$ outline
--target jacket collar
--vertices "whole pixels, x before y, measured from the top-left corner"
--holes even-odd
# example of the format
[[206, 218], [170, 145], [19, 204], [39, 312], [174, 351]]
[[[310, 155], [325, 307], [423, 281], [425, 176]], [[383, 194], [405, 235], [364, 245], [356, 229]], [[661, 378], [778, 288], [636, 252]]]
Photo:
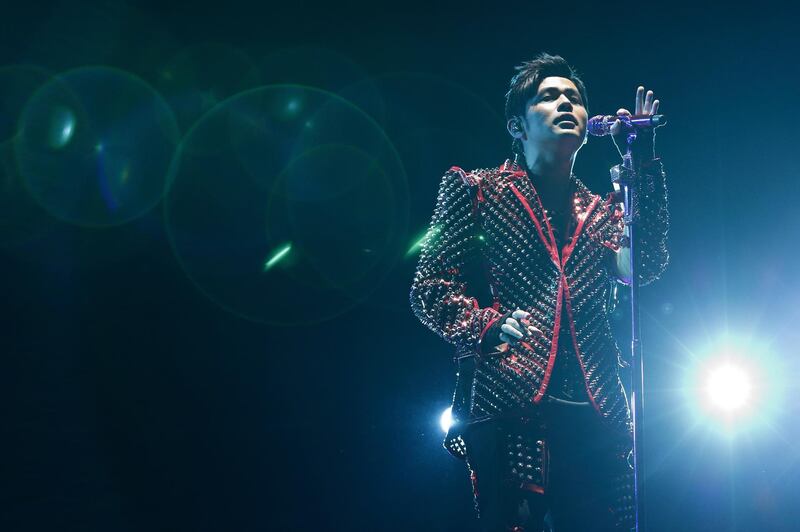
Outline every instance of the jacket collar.
[[[587, 218], [592, 214], [600, 197], [592, 194], [580, 180], [573, 176], [574, 182], [571, 201], [576, 211], [570, 214], [575, 217], [577, 224], [571, 239], [571, 243], [562, 250], [558, 249], [557, 244], [533, 183], [524, 169], [507, 158], [504, 163], [498, 168], [499, 172], [510, 181], [509, 185], [517, 199], [522, 205], [536, 228], [538, 235], [548, 252], [553, 263], [560, 269], [565, 265], [572, 252], [579, 237], [582, 233]], [[533, 192], [533, 197], [527, 198], [513, 182], [518, 179], [525, 179]]]
[[513, 161], [507, 158], [499, 168], [499, 172], [506, 175], [509, 179], [515, 179], [527, 175], [527, 174], [523, 167], [518, 165]]

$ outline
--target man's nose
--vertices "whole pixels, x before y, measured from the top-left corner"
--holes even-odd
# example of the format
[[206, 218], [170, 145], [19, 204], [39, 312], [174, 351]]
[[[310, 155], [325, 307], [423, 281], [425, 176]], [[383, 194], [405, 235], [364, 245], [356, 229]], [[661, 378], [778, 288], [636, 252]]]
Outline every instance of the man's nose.
[[557, 111], [567, 111], [572, 109], [572, 103], [566, 95], [562, 94], [558, 100], [558, 104]]

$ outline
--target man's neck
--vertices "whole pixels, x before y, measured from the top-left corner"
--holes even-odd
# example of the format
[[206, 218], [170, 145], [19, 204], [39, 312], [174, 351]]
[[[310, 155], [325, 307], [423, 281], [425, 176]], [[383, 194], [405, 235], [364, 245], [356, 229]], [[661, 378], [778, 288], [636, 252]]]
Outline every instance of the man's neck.
[[559, 209], [570, 199], [566, 197], [569, 192], [574, 157], [560, 157], [551, 159], [539, 156], [529, 159], [529, 169], [537, 192], [545, 208], [554, 209]]

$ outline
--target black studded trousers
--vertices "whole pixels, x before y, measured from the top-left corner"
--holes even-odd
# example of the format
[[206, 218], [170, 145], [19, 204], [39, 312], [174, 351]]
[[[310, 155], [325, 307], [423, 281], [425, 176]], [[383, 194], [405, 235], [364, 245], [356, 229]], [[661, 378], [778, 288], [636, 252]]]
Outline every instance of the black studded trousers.
[[628, 530], [632, 527], [631, 508], [633, 473], [627, 461], [629, 441], [613, 434], [589, 404], [567, 403], [546, 398], [536, 409], [519, 416], [473, 424], [464, 433], [467, 457], [479, 518], [479, 529], [485, 531], [517, 531], [596, 532]]

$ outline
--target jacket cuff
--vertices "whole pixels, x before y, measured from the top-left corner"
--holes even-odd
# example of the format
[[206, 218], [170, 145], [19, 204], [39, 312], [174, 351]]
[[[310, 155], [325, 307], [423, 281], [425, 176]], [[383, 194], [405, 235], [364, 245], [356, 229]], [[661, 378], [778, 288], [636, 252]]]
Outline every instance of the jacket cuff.
[[501, 326], [510, 315], [511, 317], [511, 312], [501, 314], [492, 308], [484, 309], [491, 312], [490, 319], [488, 319], [482, 329], [478, 339], [476, 351], [482, 355], [495, 351], [499, 345], [503, 343], [499, 338], [501, 331]]

